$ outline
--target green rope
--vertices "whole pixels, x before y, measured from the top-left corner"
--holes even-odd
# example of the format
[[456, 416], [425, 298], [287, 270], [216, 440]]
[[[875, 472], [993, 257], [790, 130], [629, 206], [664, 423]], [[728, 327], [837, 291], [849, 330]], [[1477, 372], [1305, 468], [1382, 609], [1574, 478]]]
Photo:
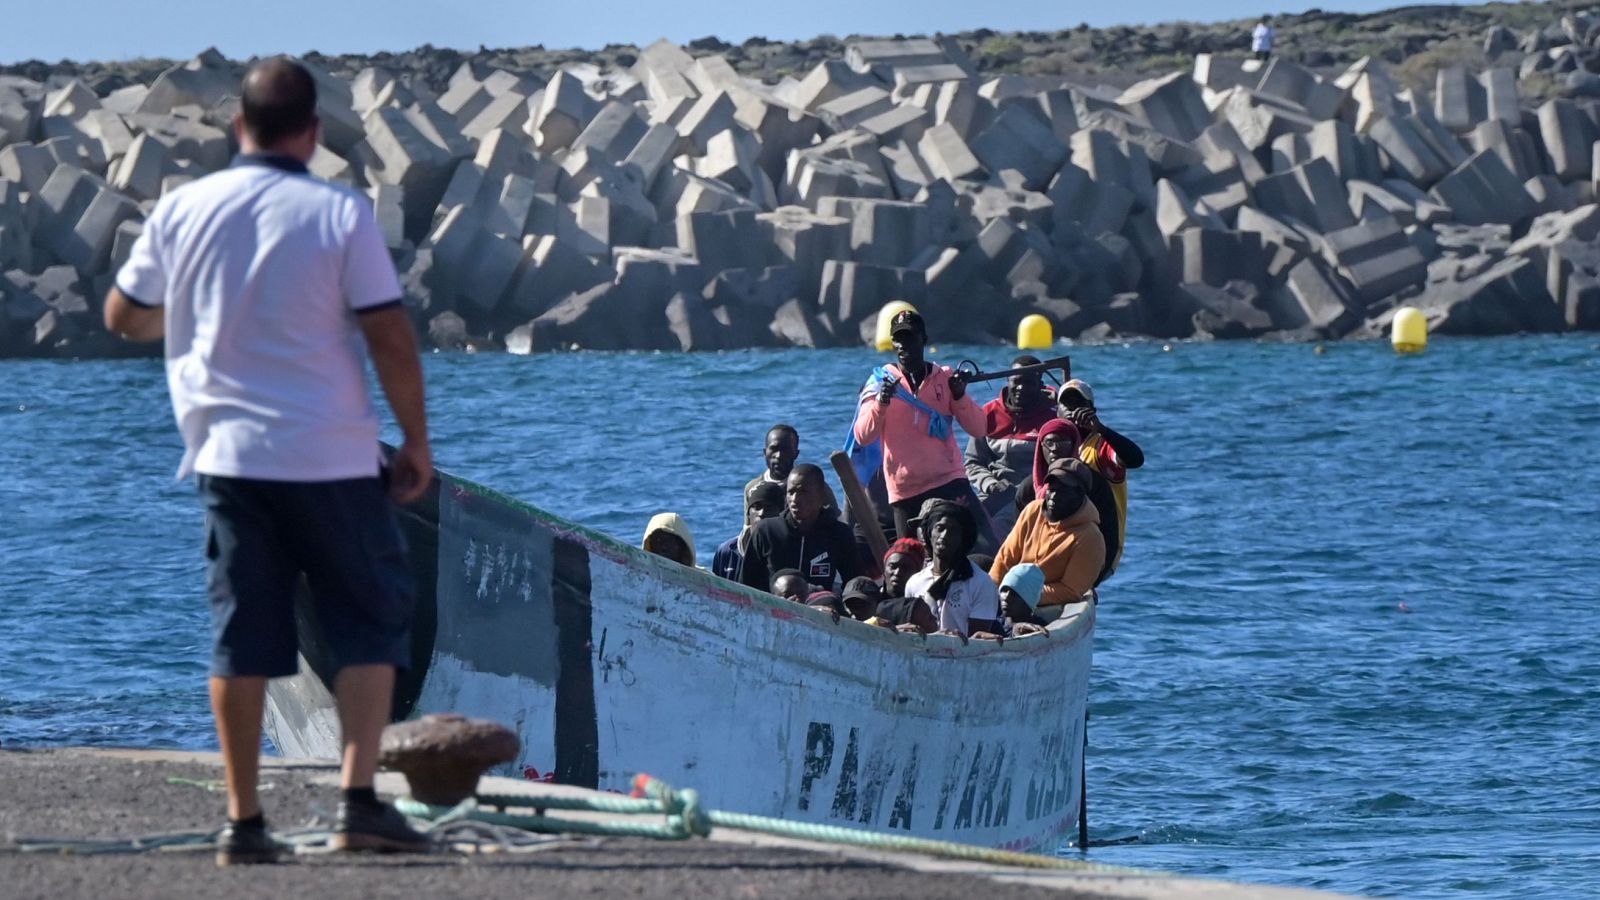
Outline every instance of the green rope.
[[[534, 831], [679, 840], [708, 835], [714, 826], [811, 841], [1011, 866], [1119, 875], [1150, 875], [1158, 873], [1085, 861], [980, 847], [946, 841], [878, 833], [861, 829], [791, 821], [770, 817], [701, 808], [695, 790], [675, 790], [656, 779], [640, 776], [634, 784], [643, 797], [610, 796], [566, 797], [489, 794], [471, 798], [454, 807], [429, 805], [404, 797], [395, 804], [405, 814], [440, 824], [467, 819]], [[663, 815], [660, 824], [612, 821], [598, 822], [548, 816], [544, 811], [552, 809], [634, 815]]]

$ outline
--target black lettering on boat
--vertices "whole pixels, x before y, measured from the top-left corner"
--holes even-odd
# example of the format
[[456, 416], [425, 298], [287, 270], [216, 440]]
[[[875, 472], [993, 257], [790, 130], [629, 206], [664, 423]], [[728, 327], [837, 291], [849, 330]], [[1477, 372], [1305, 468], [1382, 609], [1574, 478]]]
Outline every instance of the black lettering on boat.
[[940, 794], [935, 816], [934, 831], [943, 829], [950, 798], [954, 792], [960, 775], [962, 758], [966, 755], [964, 744], [959, 747], [953, 756], [950, 766], [940, 786]]
[[830, 723], [812, 722], [808, 725], [805, 756], [802, 767], [802, 778], [797, 806], [802, 811], [809, 809], [811, 793], [814, 782], [830, 772], [834, 748], [833, 731]]
[[980, 742], [975, 751], [968, 772], [954, 825], [956, 829], [968, 828], [972, 827], [975, 798], [978, 787], [982, 761], [984, 745]]
[[1071, 746], [1061, 731], [1052, 731], [1042, 737], [1041, 767], [1029, 780], [1027, 814], [1030, 820], [1050, 816], [1062, 810], [1070, 801], [1071, 769], [1072, 755], [1067, 748]]
[[919, 745], [914, 744], [911, 749], [908, 761], [902, 775], [900, 788], [894, 801], [888, 827], [892, 829], [897, 827], [909, 831], [912, 826], [912, 811], [914, 806], [917, 777], [919, 765]]
[[850, 819], [855, 817], [858, 801], [859, 735], [857, 727], [851, 727], [847, 740], [847, 744], [839, 773], [835, 795], [830, 814], [836, 818]]
[[1006, 757], [1005, 746], [1000, 745], [986, 772], [976, 814], [977, 822], [984, 827], [991, 826], [995, 813], [996, 795]]
[[874, 825], [878, 815], [885, 788], [893, 778], [897, 765], [894, 753], [881, 751], [867, 754], [867, 761], [859, 792], [860, 808], [858, 822], [865, 825]]
[[1000, 795], [996, 803], [996, 813], [992, 825], [997, 828], [1008, 824], [1012, 798], [1013, 775], [1008, 772], [1001, 782]]

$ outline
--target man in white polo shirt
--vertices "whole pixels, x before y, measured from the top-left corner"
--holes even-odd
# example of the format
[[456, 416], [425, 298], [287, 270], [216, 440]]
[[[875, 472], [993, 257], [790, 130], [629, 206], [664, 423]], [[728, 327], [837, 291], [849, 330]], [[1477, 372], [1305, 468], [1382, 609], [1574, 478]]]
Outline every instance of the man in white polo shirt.
[[1263, 15], [1252, 31], [1252, 51], [1255, 58], [1263, 63], [1268, 60], [1271, 55], [1275, 38], [1275, 32], [1269, 16]]
[[[400, 299], [402, 293], [368, 200], [354, 192], [319, 181], [306, 172], [320, 136], [314, 79], [297, 63], [280, 57], [260, 63], [246, 75], [234, 127], [242, 152], [232, 167], [167, 194], [157, 203], [105, 303], [107, 328], [134, 340], [164, 339], [168, 385], [185, 450], [178, 477], [194, 473], [206, 509], [208, 577], [214, 636], [210, 691], [228, 781], [228, 822], [218, 839], [218, 865], [273, 861], [280, 849], [265, 827], [256, 787], [266, 680], [295, 673], [298, 667], [293, 592], [302, 573], [310, 585], [331, 659], [344, 745], [341, 800], [333, 846], [342, 849], [423, 850], [429, 842], [372, 792], [381, 732], [388, 719], [396, 670], [410, 665], [410, 630], [415, 593], [393, 507], [419, 498], [433, 477], [422, 379], [415, 336]], [[368, 352], [404, 438], [386, 473], [380, 473], [379, 425], [362, 365]]]

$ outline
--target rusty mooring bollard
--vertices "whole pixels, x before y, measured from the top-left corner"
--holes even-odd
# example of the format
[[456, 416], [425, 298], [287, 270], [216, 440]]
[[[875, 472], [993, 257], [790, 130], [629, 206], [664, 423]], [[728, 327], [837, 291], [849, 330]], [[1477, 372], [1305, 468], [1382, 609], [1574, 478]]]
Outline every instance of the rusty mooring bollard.
[[520, 751], [520, 741], [512, 731], [495, 722], [450, 713], [428, 715], [419, 719], [392, 724], [383, 731], [379, 765], [402, 772], [407, 778], [413, 798], [426, 804], [452, 806], [473, 795], [480, 776], [491, 767], [514, 760]]

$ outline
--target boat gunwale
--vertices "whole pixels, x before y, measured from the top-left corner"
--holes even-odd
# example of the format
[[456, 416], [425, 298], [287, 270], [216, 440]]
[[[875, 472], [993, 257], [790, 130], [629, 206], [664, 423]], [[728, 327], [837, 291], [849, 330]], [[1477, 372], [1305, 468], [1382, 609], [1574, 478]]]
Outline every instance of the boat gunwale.
[[437, 469], [442, 486], [448, 488], [455, 502], [470, 506], [473, 501], [489, 501], [505, 505], [529, 517], [558, 536], [573, 541], [621, 566], [650, 569], [652, 576], [716, 600], [747, 609], [762, 609], [774, 618], [804, 622], [809, 626], [843, 628], [843, 634], [851, 639], [883, 645], [904, 653], [915, 653], [938, 658], [1006, 657], [1010, 658], [1042, 655], [1068, 647], [1093, 630], [1096, 603], [1090, 600], [1066, 605], [1060, 618], [1049, 624], [1047, 634], [999, 641], [967, 640], [948, 635], [927, 634], [920, 639], [845, 617], [834, 618], [833, 614], [771, 595], [721, 577], [698, 567], [691, 568], [666, 560], [595, 529], [567, 519], [489, 487]]

